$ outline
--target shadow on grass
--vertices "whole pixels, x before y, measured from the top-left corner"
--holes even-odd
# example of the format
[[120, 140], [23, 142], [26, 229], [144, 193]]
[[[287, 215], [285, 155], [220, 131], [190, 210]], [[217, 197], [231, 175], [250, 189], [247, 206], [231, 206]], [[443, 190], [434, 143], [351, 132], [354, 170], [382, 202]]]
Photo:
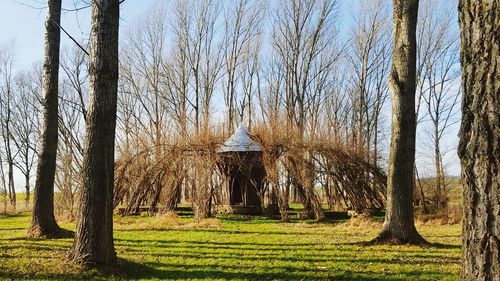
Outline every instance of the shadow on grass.
[[[36, 241], [55, 240], [59, 240], [70, 239], [74, 238], [75, 234], [75, 232], [71, 230], [63, 229], [61, 227], [61, 231], [58, 237], [28, 237], [30, 236], [22, 237], [15, 237], [1, 238], [0, 236], [0, 241]], [[15, 228], [15, 230], [26, 230], [26, 228]], [[14, 229], [9, 229], [5, 228], [1, 230], [12, 230]]]
[[[371, 241], [363, 241], [359, 242], [351, 242], [337, 243], [340, 245], [345, 245], [356, 246], [365, 247], [388, 246], [393, 246], [397, 247], [398, 246], [419, 247], [425, 249], [461, 249], [462, 247], [461, 245], [447, 244], [438, 243], [418, 244], [416, 244], [418, 245], [406, 243], [408, 244], [393, 244], [389, 243], [375, 244], [371, 243]], [[391, 250], [384, 249], [384, 251], [389, 251]], [[400, 250], [397, 251], [400, 252]]]
[[[216, 266], [208, 269], [203, 265], [179, 265], [156, 262], [142, 264], [129, 261], [124, 261], [120, 266], [122, 273], [120, 277], [130, 279], [149, 279], [172, 280], [182, 279], [197, 280], [219, 279], [226, 280], [343, 280], [341, 281], [354, 280], [364, 281], [373, 280], [387, 280], [392, 281], [397, 280], [401, 280], [401, 278], [384, 275], [363, 273], [355, 271], [350, 272], [340, 271], [323, 272], [322, 276], [315, 275], [317, 271], [310, 271], [308, 275], [303, 269], [294, 267], [282, 267], [276, 268], [283, 272], [256, 272], [252, 273], [238, 271], [242, 268], [231, 266]], [[435, 274], [441, 274], [438, 272], [432, 272]], [[413, 271], [410, 275], [415, 276]]]
[[[356, 246], [370, 248], [368, 247], [384, 246], [382, 245], [367, 245], [365, 241], [359, 242], [337, 242], [329, 244], [320, 244], [316, 245], [309, 243], [263, 243], [245, 242], [209, 241], [211, 242], [192, 240], [165, 240], [153, 239], [155, 240], [147, 239], [133, 239], [115, 238], [114, 240], [119, 243], [121, 242], [124, 244], [131, 246], [139, 244], [150, 244], [148, 243], [162, 244], [172, 246], [175, 244], [190, 244], [196, 247], [215, 249], [250, 249], [255, 248], [262, 249], [262, 247], [267, 248], [270, 250], [275, 250], [291, 248], [295, 249], [300, 248], [311, 249], [317, 247], [323, 249], [327, 246], [331, 247], [342, 246]], [[418, 244], [417, 246], [424, 249], [428, 248], [447, 249], [460, 249], [462, 245], [435, 243], [431, 243], [423, 246]], [[405, 244], [395, 245], [393, 246], [414, 246], [416, 245]], [[265, 234], [276, 234], [271, 232], [268, 232]], [[261, 232], [250, 232], [259, 234]], [[246, 234], [247, 232], [242, 232]], [[281, 234], [283, 233], [276, 233]]]
[[460, 249], [463, 247], [460, 245], [447, 244], [437, 243], [431, 243], [426, 247], [441, 249]]
[[26, 228], [22, 227], [2, 227], [0, 230], [1, 231], [7, 231], [22, 230], [26, 230]]
[[[409, 261], [403, 259], [394, 259], [394, 257], [384, 257], [371, 255], [371, 247], [363, 247], [349, 248], [356, 243], [339, 243], [328, 245], [315, 245], [308, 243], [270, 243], [199, 241], [161, 240], [150, 240], [120, 239], [117, 244], [120, 247], [126, 247], [128, 252], [158, 257], [194, 260], [220, 260], [227, 264], [242, 261], [254, 262], [263, 261], [286, 263], [322, 263], [335, 261], [345, 264], [404, 264]], [[425, 249], [419, 250], [412, 248], [409, 256], [414, 263], [434, 265], [437, 259], [443, 264], [456, 264], [459, 260], [441, 251], [430, 254]], [[386, 252], [396, 252], [404, 255], [404, 251], [388, 248]], [[438, 245], [443, 248], [454, 246], [452, 245]], [[312, 256], [307, 255], [308, 252], [315, 252]], [[336, 252], [329, 252], [331, 250]]]
[[0, 272], [0, 280], [65, 280], [63, 281], [70, 280], [89, 280], [89, 276], [82, 276], [67, 274], [52, 274], [48, 275], [42, 274], [38, 274], [34, 275], [30, 274], [14, 273]]
[[[142, 252], [143, 255], [154, 256], [158, 258], [173, 258], [180, 263], [159, 260], [139, 263], [132, 261], [120, 259], [117, 266], [110, 268], [104, 268], [97, 271], [86, 271], [81, 275], [73, 274], [37, 275], [25, 275], [16, 272], [4, 273], [0, 272], [0, 279], [15, 280], [61, 280], [122, 279], [126, 280], [147, 279], [175, 280], [179, 279], [202, 280], [212, 279], [233, 280], [356, 280], [364, 281], [369, 280], [404, 280], [408, 278], [418, 279], [431, 275], [435, 280], [439, 280], [446, 276], [446, 272], [410, 270], [396, 272], [362, 272], [351, 269], [356, 268], [363, 268], [370, 264], [403, 264], [409, 262], [405, 260], [393, 260], [381, 258], [371, 258], [359, 259], [343, 256], [352, 249], [340, 249], [341, 253], [332, 255], [317, 254], [313, 257], [293, 257], [287, 258], [269, 255], [260, 256], [256, 254], [234, 253], [188, 253], [184, 252], [174, 253]], [[242, 242], [229, 243], [219, 242], [181, 241], [194, 249], [206, 244], [210, 248], [226, 245], [238, 247], [243, 246], [259, 246], [266, 251], [266, 245], [273, 247], [282, 244]], [[179, 241], [159, 241], [153, 248], [168, 248], [174, 251]], [[251, 272], [243, 265], [255, 260], [260, 261], [264, 260], [264, 264], [254, 267], [255, 272]], [[340, 270], [336, 267], [323, 268], [324, 263], [338, 261], [337, 266], [344, 266], [347, 270]], [[415, 259], [411, 261], [420, 264], [435, 263], [435, 260], [421, 259]], [[435, 244], [435, 248], [454, 249], [456, 245]], [[122, 239], [121, 242], [130, 241], [138, 247], [145, 240], [136, 240]], [[288, 265], [276, 265], [273, 261], [292, 262]], [[299, 247], [313, 246], [309, 243], [298, 243]], [[295, 243], [283, 245], [294, 248]], [[440, 261], [446, 263], [453, 263], [454, 260]], [[44, 244], [44, 248], [39, 250], [48, 250]], [[218, 264], [211, 263], [218, 260]], [[304, 266], [303, 262], [310, 263]], [[317, 268], [319, 263], [322, 268]]]
[[26, 217], [30, 216], [30, 213], [17, 213], [13, 214], [0, 214], [0, 218], [11, 218], [22, 217]]
[[[165, 252], [161, 253], [155, 252], [147, 252], [148, 255], [169, 259], [173, 258], [182, 260], [186, 259], [195, 260], [199, 262], [214, 260], [222, 261], [225, 263], [250, 262], [248, 263], [265, 262], [269, 264], [277, 263], [285, 263], [298, 264], [302, 263], [315, 264], [324, 264], [334, 262], [338, 264], [349, 265], [349, 264], [370, 265], [377, 264], [382, 266], [387, 265], [396, 265], [407, 264], [409, 260], [401, 259], [396, 259], [389, 257], [385, 258], [367, 257], [357, 258], [352, 255], [343, 254], [329, 255], [324, 255], [316, 254], [311, 257], [300, 256], [296, 257], [288, 256], [284, 257], [271, 254], [262, 254], [222, 253], [211, 253], [207, 252], [203, 253], [183, 252], [184, 253], [172, 252]], [[411, 262], [423, 265], [434, 265], [439, 258], [439, 264], [446, 265], [457, 264], [459, 259], [442, 255], [435, 255], [431, 257], [424, 255], [411, 255]], [[260, 268], [272, 268], [265, 265], [259, 265]]]
[[299, 219], [294, 216], [289, 217], [290, 220], [286, 222], [281, 221], [281, 217], [279, 215], [273, 216], [263, 216], [241, 215], [217, 215], [216, 218], [222, 221], [231, 222], [245, 222], [251, 224], [279, 224], [283, 223], [288, 224], [323, 224], [332, 225], [337, 224], [348, 221], [348, 218], [326, 218], [321, 220], [307, 219]]
[[31, 251], [63, 251], [67, 249], [70, 245], [66, 245], [0, 245], [0, 249], [5, 250], [12, 250], [21, 249]]
[[271, 235], [290, 235], [297, 234], [301, 235], [318, 236], [325, 236], [325, 233], [321, 233], [315, 232], [315, 230], [311, 228], [307, 228], [293, 233], [284, 231], [273, 231], [269, 230], [257, 231], [252, 231], [232, 229], [208, 228], [172, 228], [166, 228], [134, 228], [127, 229], [123, 228], [118, 230], [121, 232], [177, 232], [192, 232], [203, 233], [236, 234], [240, 234], [244, 235], [248, 234]]

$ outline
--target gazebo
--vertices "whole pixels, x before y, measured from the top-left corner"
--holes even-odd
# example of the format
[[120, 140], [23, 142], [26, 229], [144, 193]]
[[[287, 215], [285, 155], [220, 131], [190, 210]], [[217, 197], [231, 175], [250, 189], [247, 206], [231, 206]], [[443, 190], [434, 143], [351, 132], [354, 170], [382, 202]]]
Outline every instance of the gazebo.
[[232, 136], [223, 143], [219, 149], [219, 153], [222, 154], [220, 166], [223, 174], [226, 178], [223, 185], [221, 195], [215, 211], [223, 213], [250, 214], [262, 214], [262, 208], [263, 186], [265, 175], [265, 170], [262, 161], [262, 150], [260, 145], [254, 141], [246, 128], [242, 127], [236, 129]]

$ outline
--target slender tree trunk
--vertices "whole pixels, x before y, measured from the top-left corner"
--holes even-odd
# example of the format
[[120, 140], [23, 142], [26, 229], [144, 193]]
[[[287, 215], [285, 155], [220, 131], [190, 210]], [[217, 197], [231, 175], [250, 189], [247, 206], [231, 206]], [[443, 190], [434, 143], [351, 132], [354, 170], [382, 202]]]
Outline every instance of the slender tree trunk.
[[422, 184], [421, 183], [420, 179], [416, 165], [415, 166], [415, 177], [419, 187], [421, 200], [422, 200], [423, 212], [424, 214], [428, 214], [429, 212], [426, 201], [425, 195]]
[[25, 175], [25, 206], [27, 210], [29, 208], [30, 196], [30, 186], [29, 182], [30, 178], [30, 174], [28, 171]]
[[414, 225], [413, 208], [413, 199], [416, 121], [415, 110], [416, 65], [416, 29], [418, 9], [418, 0], [393, 0], [393, 22], [395, 31], [393, 49], [393, 59], [389, 82], [392, 94], [392, 120], [391, 143], [388, 174], [386, 214], [381, 233], [371, 242], [376, 243], [399, 243], [425, 244], [426, 242], [417, 231]]
[[460, 0], [459, 5], [459, 20], [461, 32], [461, 41], [462, 87], [463, 91], [462, 104], [462, 117], [458, 152], [461, 162], [464, 187], [464, 215], [462, 241], [462, 280], [480, 281], [487, 280], [500, 280], [500, 145], [500, 29], [500, 0]]
[[69, 258], [76, 262], [98, 267], [112, 264], [116, 262], [116, 256], [113, 239], [113, 201], [114, 162], [118, 69], [119, 0], [94, 0], [92, 4], [92, 24], [89, 69], [89, 94], [90, 100], [87, 114], [86, 137], [84, 148], [83, 172], [83, 182], [77, 228], [74, 243], [68, 254]]
[[444, 177], [442, 167], [442, 157], [440, 149], [439, 132], [436, 123], [435, 128], [435, 137], [434, 135], [435, 141], [434, 145], [435, 161], [435, 166], [436, 188], [436, 204], [437, 210], [441, 210], [445, 208], [447, 204], [446, 195], [444, 191]]
[[38, 160], [34, 194], [34, 200], [31, 226], [28, 231], [28, 236], [33, 237], [40, 237], [55, 238], [64, 236], [68, 234], [60, 229], [55, 219], [54, 212], [54, 181], [56, 165], [56, 156], [58, 137], [58, 85], [59, 63], [60, 33], [59, 27], [61, 12], [61, 0], [48, 0], [48, 12], [45, 24], [46, 28], [45, 39], [45, 55], [43, 69], [43, 92], [42, 107], [43, 119]]
[[374, 165], [377, 167], [378, 167], [378, 113], [376, 118], [375, 116], [374, 135], [374, 143], [373, 156], [372, 160]]
[[4, 209], [3, 212], [5, 213], [7, 209], [7, 201], [8, 193], [7, 186], [5, 180], [5, 175], [3, 167], [3, 160], [1, 154], [0, 155], [0, 177], [1, 187], [0, 192], [2, 193]]
[[[12, 156], [10, 156], [10, 159], [8, 163], [8, 180], [9, 188], [11, 196], [11, 204], [13, 209], [15, 210], [17, 205], [16, 199], [16, 195], [14, 179], [13, 170], [14, 164], [11, 160], [12, 160]], [[10, 155], [10, 151], [9, 154]]]

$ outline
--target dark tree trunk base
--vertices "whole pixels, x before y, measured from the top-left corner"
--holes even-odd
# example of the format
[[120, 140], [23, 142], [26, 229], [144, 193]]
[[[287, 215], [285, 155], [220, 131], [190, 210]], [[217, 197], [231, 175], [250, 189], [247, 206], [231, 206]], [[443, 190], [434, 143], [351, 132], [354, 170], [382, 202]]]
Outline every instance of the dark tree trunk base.
[[68, 238], [73, 238], [74, 236], [74, 232], [69, 230], [63, 229], [56, 225], [57, 226], [49, 227], [43, 227], [39, 225], [32, 225], [28, 230], [27, 236], [30, 238], [45, 238], [49, 239]]
[[[100, 270], [104, 270], [109, 269], [113, 267], [117, 264], [118, 259], [114, 250], [106, 253], [96, 255], [90, 251], [81, 251], [83, 250], [76, 251], [73, 247], [68, 251], [67, 256], [68, 260], [76, 264], [82, 265], [90, 268], [94, 268]], [[98, 261], [96, 258], [97, 255]]]
[[413, 245], [428, 246], [431, 244], [425, 240], [416, 230], [408, 234], [404, 237], [400, 237], [400, 235], [394, 235], [394, 233], [389, 230], [383, 230], [377, 237], [372, 240], [363, 244], [368, 245]]

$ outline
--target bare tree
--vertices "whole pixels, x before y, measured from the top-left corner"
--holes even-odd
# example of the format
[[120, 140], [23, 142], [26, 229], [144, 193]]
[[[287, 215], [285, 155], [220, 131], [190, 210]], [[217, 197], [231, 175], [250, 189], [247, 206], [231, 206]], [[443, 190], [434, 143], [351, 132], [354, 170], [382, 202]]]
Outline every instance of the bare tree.
[[33, 71], [19, 73], [16, 77], [16, 105], [14, 109], [14, 114], [15, 122], [12, 129], [13, 141], [17, 150], [17, 159], [14, 164], [24, 177], [26, 194], [25, 201], [26, 208], [29, 208], [30, 196], [30, 183], [33, 169], [36, 162], [36, 143], [39, 133], [39, 117], [38, 107], [41, 89], [41, 79], [36, 78], [41, 77], [41, 73], [36, 69]]
[[[225, 18], [225, 34], [223, 43], [224, 53], [224, 60], [225, 74], [223, 79], [225, 100], [227, 113], [228, 131], [232, 132], [237, 122], [243, 120], [237, 120], [237, 112], [240, 111], [241, 115], [246, 107], [251, 95], [248, 88], [253, 81], [250, 77], [255, 76], [255, 65], [257, 57], [258, 48], [252, 48], [259, 35], [259, 28], [262, 18], [263, 7], [258, 2], [245, 0], [237, 0], [230, 2], [229, 11]], [[242, 91], [238, 86], [242, 85]], [[243, 95], [239, 94], [241, 91]]]
[[377, 163], [378, 157], [379, 128], [381, 111], [388, 96], [387, 78], [389, 73], [390, 65], [390, 47], [391, 37], [390, 24], [388, 20], [386, 1], [380, 0], [376, 1], [371, 1], [361, 2], [359, 12], [355, 18], [355, 25], [352, 31], [351, 40], [352, 47], [348, 57], [352, 70], [351, 86], [350, 91], [352, 108], [353, 136], [356, 142], [367, 147], [368, 152], [373, 151], [373, 155], [366, 155], [373, 163]]
[[2, 195], [1, 201], [3, 204], [3, 212], [6, 212], [7, 210], [7, 202], [8, 202], [7, 198], [8, 194], [6, 181], [4, 169], [4, 161], [2, 157], [2, 155], [0, 152], [0, 189], [1, 197]]
[[133, 95], [143, 110], [143, 116], [144, 132], [150, 137], [151, 143], [155, 148], [158, 153], [160, 146], [163, 137], [166, 123], [166, 113], [164, 100], [162, 99], [163, 93], [163, 79], [162, 70], [164, 63], [166, 44], [166, 22], [165, 9], [159, 8], [145, 16], [141, 21], [129, 34], [121, 66], [122, 72], [122, 79], [128, 83], [129, 94]]
[[175, 128], [182, 138], [187, 138], [189, 131], [189, 121], [191, 104], [190, 101], [190, 87], [191, 69], [188, 63], [188, 54], [185, 45], [185, 38], [180, 34], [176, 34], [176, 41], [169, 59], [166, 60], [163, 66], [165, 76], [166, 76], [164, 88], [166, 89], [162, 98], [164, 99], [167, 110], [167, 113], [175, 123]]
[[86, 94], [88, 90], [86, 86], [88, 78], [88, 58], [82, 49], [78, 47], [74, 47], [63, 52], [60, 66], [65, 75], [62, 82], [70, 88], [76, 98], [71, 100], [66, 99], [70, 104], [73, 109], [79, 112], [84, 120], [86, 120], [87, 111], [86, 110], [87, 106], [86, 104], [87, 96]]
[[14, 92], [14, 71], [13, 73], [14, 55], [13, 53], [14, 47], [13, 43], [1, 47], [0, 52], [0, 123], [0, 133], [2, 140], [4, 160], [7, 166], [7, 191], [12, 208], [16, 209], [16, 195], [14, 179], [14, 166], [16, 155], [15, 146], [13, 142], [12, 129], [14, 118], [13, 114], [15, 93]]
[[68, 254], [69, 258], [76, 262], [80, 262], [94, 266], [108, 265], [116, 262], [116, 254], [113, 241], [113, 209], [114, 157], [118, 76], [118, 45], [120, 0], [97, 0], [92, 2], [92, 29], [90, 42], [89, 77], [90, 84], [89, 91], [89, 109], [87, 113], [86, 136], [84, 147], [83, 174], [83, 185], [80, 197], [80, 207], [77, 228], [74, 243]]
[[[78, 47], [73, 47], [62, 52], [60, 65], [63, 72], [59, 89], [58, 140], [55, 182], [58, 193], [55, 202], [55, 211], [57, 215], [62, 215], [72, 219], [75, 217], [75, 210], [77, 199], [77, 195], [82, 185], [83, 178], [81, 176], [83, 156], [83, 150], [84, 128], [86, 117], [86, 112], [87, 90], [86, 84], [88, 76], [87, 61], [87, 57], [83, 50]], [[79, 45], [86, 45], [82, 43]]]
[[433, 153], [435, 172], [435, 188], [434, 199], [437, 211], [447, 206], [446, 191], [445, 165], [443, 161], [446, 152], [443, 148], [442, 139], [450, 127], [460, 121], [457, 117], [459, 91], [456, 86], [461, 71], [457, 70], [459, 47], [458, 34], [453, 28], [453, 17], [449, 16], [448, 4], [444, 5], [433, 1], [424, 1], [419, 13], [419, 22], [417, 28], [418, 62], [419, 76], [417, 82], [419, 96], [418, 97], [417, 111], [423, 106], [424, 112], [418, 119], [424, 126], [426, 122], [430, 123], [429, 134], [430, 146], [434, 147]]
[[[274, 52], [270, 69], [269, 88], [271, 95], [269, 102], [274, 116], [278, 119], [280, 108], [283, 106], [287, 129], [291, 132], [295, 132], [302, 141], [306, 135], [312, 136], [315, 132], [311, 128], [316, 128], [315, 124], [319, 113], [318, 107], [326, 95], [326, 86], [331, 72], [341, 53], [335, 48], [335, 15], [336, 1], [326, 0], [319, 1], [280, 1], [280, 8], [275, 11], [272, 21], [273, 29], [273, 37], [272, 44]], [[323, 217], [321, 209], [317, 204], [318, 200], [310, 181], [308, 186], [303, 186], [297, 178], [291, 178], [291, 182], [295, 187], [297, 193], [302, 194], [301, 199], [307, 213], [319, 219]], [[304, 165], [309, 161], [303, 161], [298, 158], [290, 162], [289, 167], [304, 174], [306, 168]]]
[[499, 34], [500, 10], [500, 1], [460, 0], [459, 5], [459, 21], [461, 33], [461, 39], [462, 87], [463, 91], [462, 106], [462, 119], [458, 152], [461, 162], [464, 185], [464, 215], [462, 241], [462, 280], [474, 280], [487, 281], [500, 280], [500, 218], [498, 214], [500, 207], [500, 179], [499, 175], [500, 161], [500, 102], [499, 98], [500, 80], [500, 57], [498, 53], [500, 46]]
[[262, 90], [262, 86], [261, 77], [262, 67], [260, 59], [261, 41], [261, 36], [257, 35], [249, 46], [244, 58], [243, 68], [241, 76], [241, 80], [243, 96], [239, 102], [238, 109], [239, 120], [242, 124], [246, 119], [248, 128], [252, 129], [253, 120], [255, 115], [254, 108], [255, 107], [254, 100]]
[[221, 43], [216, 36], [216, 23], [220, 13], [221, 1], [177, 1], [175, 8], [175, 19], [173, 24], [174, 32], [179, 37], [178, 42], [182, 42], [178, 46], [187, 50], [187, 60], [192, 77], [191, 82], [191, 88], [193, 92], [193, 97], [188, 100], [194, 111], [194, 125], [196, 133], [199, 134], [201, 129], [207, 132], [210, 121], [210, 108], [216, 85], [219, 80], [221, 75], [223, 56]]
[[392, 64], [389, 82], [392, 94], [392, 114], [391, 147], [389, 159], [389, 173], [388, 171], [386, 214], [381, 233], [371, 242], [378, 243], [408, 243], [423, 244], [427, 243], [417, 231], [414, 224], [413, 209], [413, 190], [415, 151], [415, 140], [416, 128], [415, 105], [416, 69], [416, 29], [419, 0], [395, 0], [393, 3], [394, 39]]
[[[323, 122], [325, 130], [333, 139], [348, 141], [352, 136], [351, 132], [344, 129], [345, 128], [350, 128], [349, 124], [352, 122], [352, 100], [345, 94], [348, 87], [350, 74], [342, 69], [335, 69], [331, 74], [334, 78], [336, 82], [332, 84], [328, 94], [325, 98], [324, 105], [328, 110], [325, 110], [323, 118]], [[341, 58], [339, 64], [348, 63], [345, 58]]]
[[45, 56], [43, 68], [42, 105], [42, 117], [43, 119], [41, 131], [39, 153], [38, 157], [33, 210], [31, 226], [28, 231], [28, 236], [35, 237], [46, 237], [51, 238], [64, 236], [66, 233], [61, 230], [56, 221], [54, 214], [54, 184], [58, 135], [58, 90], [60, 35], [61, 0], [52, 0], [48, 2], [48, 10], [46, 19], [45, 46]]
[[59, 196], [56, 202], [56, 210], [58, 214], [64, 214], [70, 218], [74, 218], [78, 190], [79, 192], [83, 184], [82, 172], [83, 164], [83, 144], [85, 119], [80, 104], [80, 96], [75, 94], [74, 88], [67, 83], [63, 83], [60, 88], [59, 119], [59, 142], [57, 154], [57, 171], [55, 179], [55, 183], [59, 191]]

